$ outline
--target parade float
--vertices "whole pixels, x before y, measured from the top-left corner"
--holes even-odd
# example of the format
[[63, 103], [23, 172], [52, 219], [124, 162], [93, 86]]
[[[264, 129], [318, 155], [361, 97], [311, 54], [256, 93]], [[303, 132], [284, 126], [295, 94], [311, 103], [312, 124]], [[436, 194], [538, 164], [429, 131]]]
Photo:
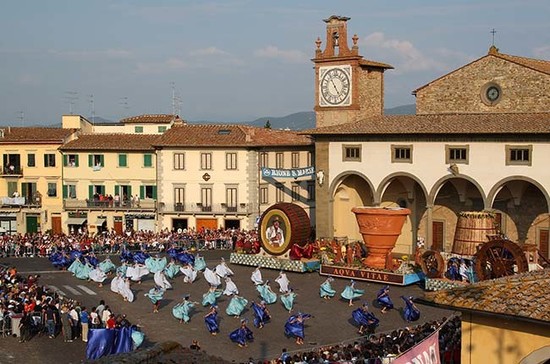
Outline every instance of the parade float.
[[423, 279], [423, 273], [415, 263], [409, 260], [407, 256], [397, 259], [393, 257], [392, 252], [407, 217], [412, 212], [408, 209], [398, 207], [394, 208], [374, 207], [356, 207], [351, 210], [355, 215], [364, 242], [349, 242], [344, 239], [332, 239], [327, 242], [321, 241], [322, 262], [319, 274], [368, 281], [372, 281], [397, 285], [408, 285], [418, 282]]
[[320, 266], [320, 261], [316, 254], [318, 250], [311, 240], [311, 225], [309, 217], [303, 208], [295, 204], [289, 203], [278, 203], [271, 206], [261, 215], [258, 225], [258, 240], [237, 243], [235, 251], [230, 256], [230, 262], [236, 264], [296, 272], [309, 272], [318, 270]]

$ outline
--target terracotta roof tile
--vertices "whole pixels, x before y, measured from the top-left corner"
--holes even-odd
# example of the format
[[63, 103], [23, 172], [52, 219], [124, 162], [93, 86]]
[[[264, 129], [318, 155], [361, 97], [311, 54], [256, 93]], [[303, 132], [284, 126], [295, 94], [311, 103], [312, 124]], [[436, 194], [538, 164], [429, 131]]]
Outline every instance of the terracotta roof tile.
[[69, 142], [60, 148], [58, 149], [65, 151], [103, 150], [108, 151], [112, 150], [117, 151], [153, 151], [154, 149], [152, 145], [159, 140], [160, 135], [136, 134], [82, 134], [75, 140]]
[[182, 121], [178, 115], [164, 114], [144, 114], [146, 115], [141, 115], [125, 118], [120, 120], [120, 123], [125, 124], [135, 124], [137, 123], [142, 124], [149, 123], [153, 124], [158, 123], [169, 123], [173, 121]]
[[277, 130], [243, 125], [229, 124], [224, 125], [206, 124], [185, 124], [181, 125], [174, 125], [171, 129], [164, 133], [159, 141], [156, 145], [163, 147], [249, 147], [272, 146], [302, 146], [313, 145], [312, 139], [305, 135], [300, 135], [294, 131]]
[[301, 131], [302, 134], [321, 135], [350, 134], [377, 135], [385, 135], [452, 134], [458, 135], [469, 134], [550, 134], [550, 113], [481, 113], [479, 114], [435, 114], [413, 115], [384, 115], [365, 119], [358, 122]]
[[480, 282], [463, 287], [440, 291], [424, 293], [424, 300], [438, 304], [453, 307], [509, 315], [550, 322], [550, 301], [548, 297], [548, 288], [550, 284], [550, 269], [544, 269]]
[[67, 138], [77, 130], [75, 129], [51, 128], [43, 127], [2, 127], [0, 129], [4, 131], [3, 137], [0, 137], [0, 143], [54, 143], [64, 143]]

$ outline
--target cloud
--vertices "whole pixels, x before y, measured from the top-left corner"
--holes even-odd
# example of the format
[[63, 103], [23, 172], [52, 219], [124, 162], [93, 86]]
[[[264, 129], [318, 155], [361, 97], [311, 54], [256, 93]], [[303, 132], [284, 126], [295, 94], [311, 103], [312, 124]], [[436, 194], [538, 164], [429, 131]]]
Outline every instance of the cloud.
[[138, 73], [160, 73], [170, 71], [181, 70], [185, 69], [190, 68], [190, 65], [182, 59], [174, 57], [172, 57], [163, 61], [157, 62], [138, 62], [136, 66]]
[[81, 61], [86, 60], [111, 59], [126, 59], [131, 57], [132, 53], [129, 51], [121, 49], [107, 49], [105, 50], [68, 50], [64, 51], [56, 50], [49, 50], [48, 53], [64, 58]]
[[382, 32], [375, 32], [363, 39], [360, 44], [366, 46], [369, 54], [373, 53], [373, 51], [380, 53], [386, 59], [397, 59], [397, 62], [393, 62], [398, 72], [409, 72], [433, 70], [443, 70], [447, 68], [444, 64], [424, 54], [409, 41], [396, 39], [387, 38]]
[[546, 46], [541, 46], [534, 49], [533, 52], [534, 56], [537, 58], [546, 60], [550, 59], [550, 45], [544, 45]]
[[308, 56], [304, 52], [297, 50], [282, 50], [275, 46], [271, 45], [253, 52], [256, 57], [263, 58], [278, 59], [284, 62], [289, 63], [304, 63], [309, 61]]
[[26, 73], [25, 74], [21, 74], [18, 78], [18, 82], [20, 85], [27, 86], [36, 86], [40, 84], [40, 79], [30, 74]]
[[211, 46], [206, 48], [194, 50], [189, 53], [192, 56], [202, 57], [203, 56], [227, 56], [230, 54], [229, 53], [215, 47]]

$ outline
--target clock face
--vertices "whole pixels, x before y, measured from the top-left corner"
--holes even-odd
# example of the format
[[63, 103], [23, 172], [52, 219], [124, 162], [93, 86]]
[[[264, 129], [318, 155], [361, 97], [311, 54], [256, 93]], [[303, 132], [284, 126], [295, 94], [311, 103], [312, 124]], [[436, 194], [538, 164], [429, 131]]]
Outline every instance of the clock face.
[[351, 104], [351, 66], [341, 66], [339, 67], [321, 67], [319, 70], [320, 83], [319, 81], [319, 90], [320, 98], [319, 102], [320, 106], [346, 106]]
[[498, 88], [494, 86], [491, 86], [487, 88], [486, 92], [486, 96], [488, 100], [492, 102], [496, 101], [499, 97], [500, 96], [500, 92]]

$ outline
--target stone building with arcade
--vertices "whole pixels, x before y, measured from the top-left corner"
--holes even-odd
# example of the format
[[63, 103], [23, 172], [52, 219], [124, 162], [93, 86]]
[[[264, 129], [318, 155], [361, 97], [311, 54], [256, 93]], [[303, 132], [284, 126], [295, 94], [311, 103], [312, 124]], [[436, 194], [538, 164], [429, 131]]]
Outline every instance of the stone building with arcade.
[[356, 34], [352, 38], [352, 48], [348, 46], [347, 17], [332, 16], [326, 20], [326, 39], [324, 43], [318, 38], [314, 61], [315, 69], [315, 105], [317, 128], [303, 132], [313, 136], [315, 143], [316, 170], [323, 172], [324, 182], [316, 186], [316, 228], [318, 237], [347, 237], [357, 240], [361, 239], [351, 208], [355, 206], [398, 206], [410, 208], [412, 212], [405, 225], [394, 252], [402, 254], [414, 252], [415, 242], [424, 238], [427, 248], [450, 252], [459, 212], [487, 210], [495, 213], [499, 230], [514, 242], [536, 244], [541, 254], [548, 258], [550, 218], [550, 172], [546, 163], [550, 150], [550, 62], [505, 54], [492, 45], [487, 54], [416, 89], [416, 115], [384, 115], [384, 72], [393, 68], [388, 64], [364, 59], [360, 54]]

